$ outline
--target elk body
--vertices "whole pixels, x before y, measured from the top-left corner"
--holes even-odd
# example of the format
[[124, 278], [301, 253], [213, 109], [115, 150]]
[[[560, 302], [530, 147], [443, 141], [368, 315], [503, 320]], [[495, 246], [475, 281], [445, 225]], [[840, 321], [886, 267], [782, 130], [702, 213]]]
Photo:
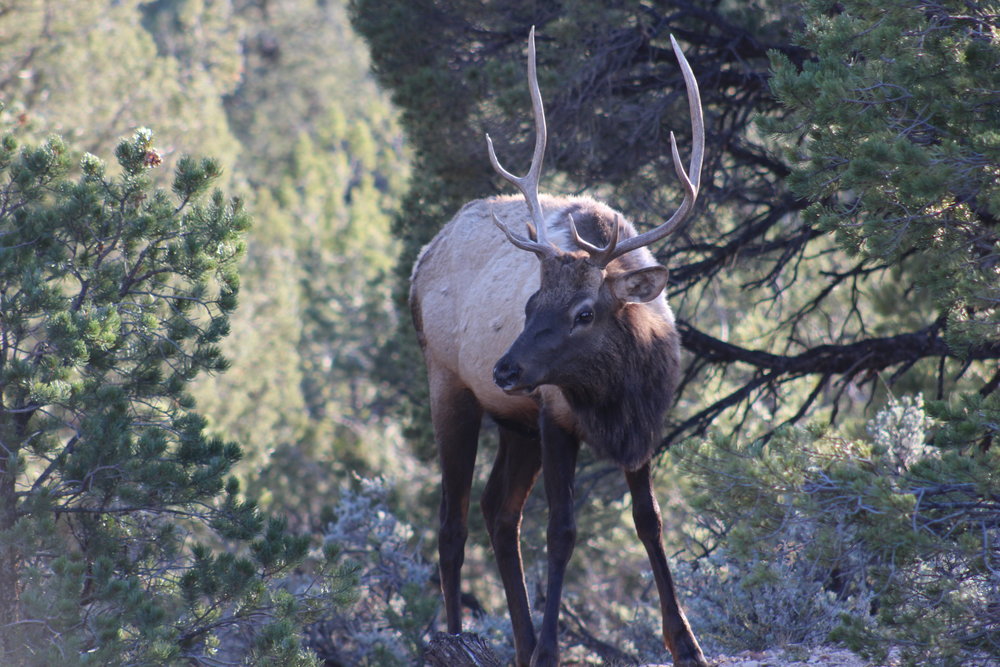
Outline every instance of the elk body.
[[[662, 225], [641, 235], [617, 212], [588, 197], [539, 197], [537, 189], [545, 143], [545, 119], [535, 73], [534, 39], [531, 33], [528, 70], [536, 128], [536, 150], [528, 176], [517, 178], [499, 166], [491, 142], [488, 150], [495, 169], [520, 189], [523, 196], [500, 196], [468, 203], [422, 251], [412, 274], [410, 304], [428, 372], [433, 423], [442, 471], [439, 542], [440, 573], [449, 633], [461, 632], [460, 583], [472, 479], [482, 417], [487, 414], [499, 425], [499, 450], [480, 502], [507, 598], [519, 666], [544, 667], [558, 665], [558, 618], [564, 574], [575, 544], [574, 481], [577, 456], [581, 441], [623, 469], [631, 494], [636, 530], [647, 552], [660, 598], [664, 638], [677, 666], [696, 667], [708, 665], [677, 601], [662, 542], [662, 521], [651, 483], [650, 460], [656, 449], [663, 417], [672, 400], [679, 369], [679, 335], [663, 293], [668, 274], [644, 247], [671, 232], [692, 209], [697, 192], [705, 139], [697, 84], [678, 46], [673, 43], [688, 87], [695, 147], [686, 173], [671, 134], [674, 164], [687, 195], [679, 210]], [[547, 581], [542, 624], [537, 636], [532, 623], [519, 545], [522, 508], [541, 470], [549, 508], [547, 536]]]

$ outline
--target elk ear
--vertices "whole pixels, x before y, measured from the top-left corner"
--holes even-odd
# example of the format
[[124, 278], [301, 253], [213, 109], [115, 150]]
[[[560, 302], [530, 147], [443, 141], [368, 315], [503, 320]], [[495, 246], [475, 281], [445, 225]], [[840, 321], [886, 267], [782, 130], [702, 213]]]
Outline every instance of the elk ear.
[[608, 282], [612, 293], [619, 301], [638, 303], [651, 301], [661, 293], [666, 285], [668, 277], [668, 270], [660, 265], [642, 268], [618, 275], [608, 277]]

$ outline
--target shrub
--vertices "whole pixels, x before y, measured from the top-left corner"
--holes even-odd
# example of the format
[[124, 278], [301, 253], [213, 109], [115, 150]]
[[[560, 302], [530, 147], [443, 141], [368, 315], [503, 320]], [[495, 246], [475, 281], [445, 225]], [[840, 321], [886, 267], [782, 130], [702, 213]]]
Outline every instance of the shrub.
[[692, 573], [701, 584], [692, 611], [715, 638], [731, 646], [751, 648], [832, 638], [873, 657], [883, 657], [889, 646], [898, 646], [911, 664], [959, 665], [1000, 651], [997, 549], [1000, 539], [997, 452], [975, 448], [944, 451], [926, 444], [932, 423], [919, 397], [895, 400], [868, 424], [868, 439], [845, 439], [816, 428], [784, 428], [765, 444], [741, 449], [724, 437], [688, 442], [676, 449], [679, 466], [694, 482], [693, 503], [699, 518], [689, 537], [702, 548]]
[[335, 664], [358, 666], [385, 666], [414, 664], [420, 656], [438, 608], [438, 596], [429, 588], [433, 567], [423, 558], [412, 528], [396, 516], [389, 508], [390, 487], [384, 480], [356, 478], [356, 488], [344, 490], [323, 531], [324, 542], [354, 571], [361, 593], [349, 606], [328, 609], [323, 619], [307, 627], [308, 644], [323, 658]]

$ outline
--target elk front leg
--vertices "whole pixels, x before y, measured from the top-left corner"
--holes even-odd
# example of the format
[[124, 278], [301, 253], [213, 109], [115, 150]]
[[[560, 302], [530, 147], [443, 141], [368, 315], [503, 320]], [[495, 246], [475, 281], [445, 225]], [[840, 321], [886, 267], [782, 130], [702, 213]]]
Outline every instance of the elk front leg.
[[674, 664], [678, 667], [709, 667], [707, 662], [684, 614], [679, 605], [662, 542], [662, 521], [660, 509], [652, 489], [650, 467], [648, 463], [637, 471], [625, 474], [633, 499], [633, 516], [637, 533], [647, 552], [659, 594], [665, 644], [672, 654]]
[[531, 617], [524, 577], [519, 539], [523, 506], [536, 480], [541, 464], [538, 437], [521, 434], [501, 426], [498, 453], [481, 501], [481, 506], [503, 584], [510, 614], [516, 651], [516, 663], [518, 667], [527, 667], [536, 645], [536, 639]]
[[452, 389], [448, 383], [438, 383], [431, 376], [432, 416], [438, 449], [442, 478], [439, 531], [438, 535], [439, 567], [448, 631], [453, 634], [461, 633], [461, 611], [460, 588], [461, 570], [464, 560], [464, 548], [468, 533], [467, 520], [482, 411], [472, 392], [462, 388]]
[[540, 421], [542, 440], [542, 470], [549, 511], [547, 535], [547, 584], [543, 620], [531, 667], [555, 667], [559, 664], [558, 621], [565, 571], [575, 546], [577, 532], [574, 507], [574, 481], [579, 442], [577, 438], [560, 427], [543, 412]]

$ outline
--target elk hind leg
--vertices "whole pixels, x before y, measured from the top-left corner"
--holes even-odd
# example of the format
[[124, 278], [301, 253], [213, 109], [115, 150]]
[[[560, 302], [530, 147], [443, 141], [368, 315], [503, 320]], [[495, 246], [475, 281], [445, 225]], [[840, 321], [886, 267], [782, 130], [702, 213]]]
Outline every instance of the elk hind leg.
[[709, 667], [705, 657], [678, 602], [662, 541], [662, 521], [660, 509], [653, 492], [649, 463], [634, 472], [627, 472], [626, 476], [633, 502], [633, 517], [637, 533], [647, 552], [659, 594], [663, 625], [664, 640], [673, 657], [674, 664], [678, 667]]
[[430, 373], [432, 418], [438, 450], [442, 479], [441, 487], [440, 520], [438, 537], [439, 565], [448, 632], [454, 634], [461, 633], [461, 570], [464, 560], [464, 548], [468, 533], [467, 520], [482, 411], [471, 391], [441, 374]]
[[537, 436], [526, 435], [501, 425], [498, 453], [481, 500], [481, 506], [506, 595], [513, 630], [518, 667], [527, 667], [536, 643], [524, 577], [520, 545], [520, 528], [524, 504], [537, 478], [541, 465], [539, 442]]

